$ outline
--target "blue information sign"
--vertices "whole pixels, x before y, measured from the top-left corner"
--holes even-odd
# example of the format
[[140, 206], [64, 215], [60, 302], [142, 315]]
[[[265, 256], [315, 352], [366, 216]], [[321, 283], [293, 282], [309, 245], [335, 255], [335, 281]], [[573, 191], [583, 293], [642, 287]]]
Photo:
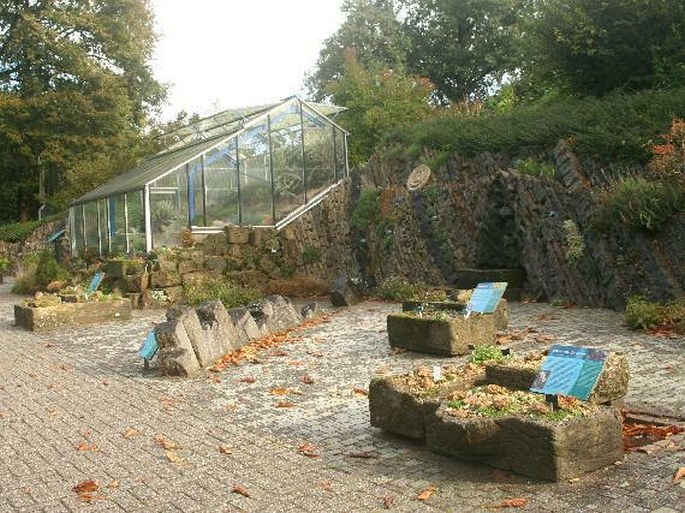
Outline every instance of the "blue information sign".
[[492, 313], [496, 310], [497, 306], [505, 291], [507, 286], [507, 282], [488, 282], [478, 284], [473, 292], [470, 300], [466, 308], [467, 313], [473, 312], [484, 313]]
[[602, 371], [604, 365], [608, 357], [607, 353], [601, 350], [582, 347], [553, 345], [548, 355], [536, 377], [530, 389], [533, 392], [554, 395], [558, 394], [576, 397], [582, 400], [588, 399]]
[[156, 338], [154, 329], [148, 333], [148, 334], [139, 352], [140, 357], [147, 361], [151, 360], [154, 356], [159, 348]]
[[101, 283], [103, 278], [104, 278], [104, 272], [100, 271], [98, 271], [93, 277], [86, 291], [89, 295], [93, 293], [97, 290]]

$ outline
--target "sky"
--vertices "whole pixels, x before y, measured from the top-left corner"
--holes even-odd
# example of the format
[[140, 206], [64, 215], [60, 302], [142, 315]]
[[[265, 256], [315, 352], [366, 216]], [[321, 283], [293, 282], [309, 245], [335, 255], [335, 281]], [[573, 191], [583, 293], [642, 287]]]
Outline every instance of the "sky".
[[340, 11], [342, 0], [152, 0], [159, 37], [152, 64], [156, 79], [169, 85], [168, 104], [162, 110], [162, 120], [173, 119], [180, 110], [205, 116], [224, 109], [274, 102], [295, 94], [304, 95], [303, 82], [305, 74], [316, 63], [323, 41], [334, 33], [345, 18]]

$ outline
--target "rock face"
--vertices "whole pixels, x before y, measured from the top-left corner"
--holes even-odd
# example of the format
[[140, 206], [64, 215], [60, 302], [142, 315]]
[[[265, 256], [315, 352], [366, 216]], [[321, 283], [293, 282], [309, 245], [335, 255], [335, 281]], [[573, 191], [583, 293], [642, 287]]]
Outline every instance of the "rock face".
[[178, 319], [173, 319], [156, 326], [155, 331], [156, 338], [159, 345], [159, 350], [156, 357], [158, 366], [162, 374], [174, 376], [188, 377], [197, 373], [201, 368], [200, 364], [196, 356], [195, 351], [182, 322]]
[[492, 315], [473, 314], [468, 318], [458, 315], [445, 320], [433, 318], [428, 316], [422, 317], [404, 314], [392, 314], [387, 316], [387, 325], [388, 339], [391, 346], [418, 352], [423, 352], [451, 356], [468, 354], [470, 345], [478, 346], [495, 344], [496, 339], [496, 331], [494, 319]]
[[223, 304], [218, 300], [213, 300], [198, 306], [196, 310], [198, 319], [202, 326], [202, 328], [212, 342], [214, 349], [213, 351], [214, 361], [231, 351], [239, 349], [245, 341], [240, 339], [239, 334], [232, 320]]
[[[682, 295], [685, 288], [685, 214], [674, 215], [659, 233], [636, 232], [620, 223], [603, 232], [595, 223], [595, 216], [600, 213], [599, 191], [622, 176], [638, 175], [643, 170], [619, 165], [604, 166], [576, 156], [568, 144], [563, 142], [548, 151], [521, 155], [554, 166], [554, 177], [537, 177], [519, 173], [514, 157], [486, 153], [471, 159], [452, 154], [445, 165], [432, 170], [436, 182], [418, 191], [410, 192], [403, 185], [415, 163], [410, 159], [378, 156], [370, 161], [360, 179], [365, 187], [377, 187], [385, 230], [379, 232], [373, 222], [366, 231], [357, 234], [357, 251], [363, 278], [370, 283], [379, 283], [388, 276], [407, 276], [430, 283], [461, 284], [467, 270], [516, 269], [526, 276], [521, 288], [528, 296], [541, 299], [559, 299], [580, 305], [621, 309], [630, 295], [646, 294], [650, 300], [669, 300]], [[578, 259], [569, 259], [567, 253], [571, 244], [565, 224], [568, 220], [576, 227], [585, 247]]]

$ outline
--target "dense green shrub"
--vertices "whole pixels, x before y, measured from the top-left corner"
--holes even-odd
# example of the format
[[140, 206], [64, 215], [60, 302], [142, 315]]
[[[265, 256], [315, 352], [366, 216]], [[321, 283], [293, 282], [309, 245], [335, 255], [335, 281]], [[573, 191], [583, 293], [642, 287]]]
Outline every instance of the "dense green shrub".
[[608, 191], [601, 200], [599, 220], [595, 223], [599, 226], [616, 223], [623, 223], [633, 229], [644, 229], [650, 231], [655, 231], [660, 229], [665, 221], [674, 214], [685, 209], [685, 190], [677, 186], [668, 183], [651, 181], [639, 177], [625, 179], [619, 182]]
[[65, 217], [65, 213], [61, 213], [49, 216], [40, 221], [18, 222], [0, 226], [0, 240], [7, 242], [20, 242], [26, 240], [38, 227]]
[[541, 102], [517, 106], [502, 114], [485, 112], [478, 116], [457, 116], [436, 118], [397, 130], [387, 140], [409, 147], [426, 147], [452, 151], [468, 157], [485, 152], [497, 152], [514, 154], [527, 147], [549, 148], [562, 139], [568, 139], [580, 155], [594, 157], [604, 162], [625, 161], [644, 163], [651, 157], [648, 142], [669, 129], [673, 113], [685, 111], [685, 88], [666, 91], [647, 91], [630, 95], [611, 95], [601, 98], [558, 98], [553, 103]]
[[70, 277], [69, 272], [57, 262], [54, 252], [50, 250], [45, 250], [40, 253], [34, 253], [28, 254], [19, 262], [16, 280], [12, 288], [12, 293], [23, 294], [32, 294], [37, 291], [46, 290], [47, 285], [54, 281], [68, 281]]
[[254, 289], [237, 286], [229, 282], [209, 282], [199, 285], [186, 287], [184, 290], [185, 299], [191, 306], [195, 307], [205, 302], [218, 299], [223, 303], [226, 308], [232, 308], [240, 306], [245, 306], [258, 300], [262, 295]]
[[384, 279], [376, 289], [376, 295], [381, 298], [391, 301], [424, 300], [422, 301], [443, 301], [447, 300], [447, 295], [444, 289], [433, 288], [424, 283], [418, 282], [413, 282], [406, 278], [401, 276], [391, 276]]
[[369, 226], [379, 221], [380, 215], [380, 200], [379, 191], [374, 188], [366, 188], [361, 191], [359, 199], [350, 219], [350, 226], [363, 233], [366, 232]]
[[685, 333], [685, 301], [681, 300], [665, 305], [648, 301], [644, 296], [634, 296], [629, 299], [625, 311], [625, 321], [628, 328], [635, 330], [647, 330], [657, 328], [671, 329], [681, 333]]

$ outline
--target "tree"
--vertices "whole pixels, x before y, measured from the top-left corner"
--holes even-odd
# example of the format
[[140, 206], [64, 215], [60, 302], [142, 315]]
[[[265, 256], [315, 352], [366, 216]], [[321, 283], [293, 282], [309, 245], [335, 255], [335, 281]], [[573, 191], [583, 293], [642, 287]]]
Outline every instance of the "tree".
[[124, 169], [117, 166], [134, 162], [141, 153], [148, 150], [140, 136], [149, 116], [164, 97], [164, 89], [153, 77], [148, 63], [155, 40], [152, 15], [147, 0], [0, 0], [0, 139], [6, 150], [0, 161], [0, 175], [13, 184], [12, 188], [2, 191], [0, 217], [5, 221], [15, 219], [26, 220], [42, 201], [49, 200], [63, 207], [77, 194], [98, 184]]
[[324, 42], [320, 55], [314, 70], [305, 80], [311, 96], [318, 101], [326, 98], [328, 85], [341, 78], [345, 70], [345, 50], [355, 49], [358, 61], [364, 66], [393, 69], [405, 66], [406, 52], [409, 42], [397, 18], [396, 7], [393, 0], [345, 0], [341, 9], [346, 15], [346, 19], [336, 33]]
[[487, 97], [506, 74], [515, 68], [514, 51], [517, 25], [522, 4], [519, 0], [401, 0], [405, 15], [402, 28], [410, 39], [407, 66], [410, 72], [427, 77], [435, 84], [437, 99], [444, 103]]
[[525, 47], [523, 67], [528, 81], [582, 95], [601, 95], [618, 90], [630, 92], [648, 88], [682, 86], [685, 82], [685, 4], [680, 0], [632, 0], [610, 1], [584, 0], [540, 0], [532, 2], [530, 15], [525, 26]]
[[432, 110], [428, 100], [434, 89], [431, 83], [426, 79], [407, 75], [402, 68], [393, 70], [388, 68], [368, 68], [363, 65], [353, 49], [348, 49], [345, 53], [345, 72], [338, 80], [330, 84], [328, 90], [334, 103], [348, 108], [339, 117], [340, 123], [353, 134], [349, 144], [350, 161], [354, 164], [364, 162], [371, 156], [383, 135], [403, 125], [419, 121], [426, 118]]

